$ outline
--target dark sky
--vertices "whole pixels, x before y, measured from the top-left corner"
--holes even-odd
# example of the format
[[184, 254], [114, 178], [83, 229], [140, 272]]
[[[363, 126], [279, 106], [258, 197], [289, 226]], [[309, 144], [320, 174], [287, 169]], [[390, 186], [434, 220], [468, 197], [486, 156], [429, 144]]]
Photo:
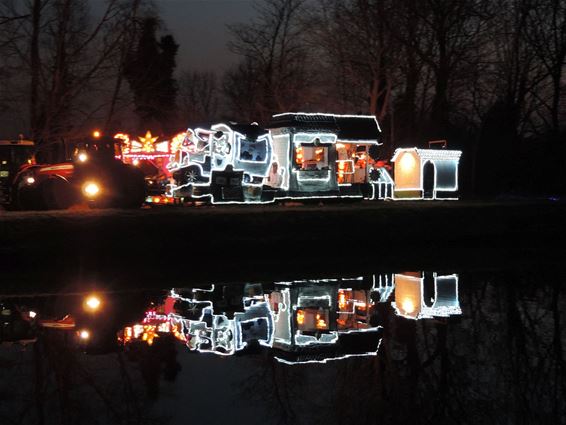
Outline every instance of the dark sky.
[[[226, 45], [230, 37], [226, 24], [247, 23], [254, 15], [253, 0], [153, 0], [165, 27], [165, 32], [172, 34], [180, 45], [177, 62], [179, 71], [187, 69], [224, 71], [238, 59], [236, 55], [232, 54]], [[107, 0], [91, 0], [92, 12], [96, 16], [103, 12]]]
[[178, 69], [218, 70], [223, 71], [238, 59], [229, 51], [226, 46], [229, 36], [226, 24], [249, 21], [254, 15], [252, 4], [253, 0], [154, 0], [165, 24], [180, 45], [178, 57]]

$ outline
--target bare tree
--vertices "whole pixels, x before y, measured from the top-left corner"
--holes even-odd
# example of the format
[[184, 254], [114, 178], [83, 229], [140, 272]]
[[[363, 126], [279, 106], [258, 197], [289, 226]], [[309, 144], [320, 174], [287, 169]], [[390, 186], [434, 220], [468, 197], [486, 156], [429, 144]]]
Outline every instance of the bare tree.
[[193, 122], [201, 122], [213, 120], [217, 116], [219, 104], [219, 91], [217, 77], [213, 72], [189, 71], [182, 72], [179, 82], [179, 94], [180, 106], [183, 119]]
[[0, 45], [3, 49], [3, 65], [13, 71], [9, 77], [10, 94], [20, 102], [11, 106], [20, 110], [20, 115], [28, 118], [31, 135], [39, 141], [80, 133], [85, 123], [102, 119], [110, 97], [110, 111], [114, 109], [115, 97], [109, 84], [120, 72], [122, 47], [128, 42], [131, 31], [132, 17], [143, 0], [109, 0], [94, 18], [86, 0], [33, 0], [18, 2], [11, 0], [1, 0], [0, 8], [4, 17], [0, 22]]
[[[243, 62], [228, 74], [225, 84], [227, 88], [226, 94], [232, 103], [242, 102], [245, 98], [239, 99], [233, 97], [244, 95], [234, 84], [240, 82], [245, 89], [253, 88], [255, 92], [248, 95], [253, 100], [248, 109], [253, 110], [257, 120], [264, 121], [274, 112], [292, 110], [303, 106], [309, 102], [312, 93], [309, 83], [310, 76], [307, 68], [308, 56], [303, 41], [303, 31], [299, 18], [305, 4], [305, 0], [267, 0], [255, 3], [258, 18], [249, 24], [241, 24], [230, 27], [234, 39], [229, 45], [232, 51], [243, 57]], [[250, 78], [255, 81], [244, 81], [243, 78]]]

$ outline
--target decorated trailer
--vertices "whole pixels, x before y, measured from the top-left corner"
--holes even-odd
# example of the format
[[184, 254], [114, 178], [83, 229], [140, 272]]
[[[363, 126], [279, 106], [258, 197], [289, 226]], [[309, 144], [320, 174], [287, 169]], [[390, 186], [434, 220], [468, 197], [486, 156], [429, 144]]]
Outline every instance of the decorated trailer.
[[[223, 179], [228, 178], [234, 179], [233, 173], [239, 173], [241, 177], [236, 184], [251, 187], [261, 187], [272, 166], [272, 140], [269, 132], [254, 123], [248, 125], [231, 123], [227, 124], [222, 123], [213, 125], [208, 129], [188, 129], [182, 142], [173, 147], [174, 152], [167, 167], [173, 175], [175, 183], [171, 188], [171, 196], [193, 196], [197, 197], [208, 196], [213, 198], [213, 202], [229, 201], [230, 199], [220, 199], [212, 195], [214, 185], [223, 184]], [[221, 175], [228, 171], [228, 176]], [[218, 179], [213, 178], [217, 175]]]
[[183, 140], [171, 147], [171, 156], [167, 168], [172, 173], [175, 183], [171, 186], [169, 195], [173, 197], [185, 197], [210, 198], [212, 202], [271, 202], [278, 199], [333, 198], [383, 199], [393, 198], [393, 181], [385, 166], [385, 162], [379, 160], [380, 128], [374, 116], [367, 116], [295, 113], [274, 115], [266, 130], [255, 124], [222, 123], [213, 125], [208, 129], [188, 129]]

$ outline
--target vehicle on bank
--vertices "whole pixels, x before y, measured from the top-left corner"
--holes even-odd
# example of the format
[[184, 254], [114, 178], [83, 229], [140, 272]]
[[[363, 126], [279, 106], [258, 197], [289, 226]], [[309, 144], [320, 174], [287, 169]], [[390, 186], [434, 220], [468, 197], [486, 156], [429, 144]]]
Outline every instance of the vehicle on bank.
[[14, 179], [22, 165], [32, 163], [34, 154], [35, 146], [34, 141], [19, 139], [21, 140], [0, 140], [0, 205], [10, 205], [12, 202], [12, 187]]
[[96, 132], [90, 136], [74, 141], [58, 142], [42, 146], [44, 150], [36, 153], [36, 159], [22, 165], [11, 183], [11, 205], [18, 209], [64, 209], [76, 204], [86, 203], [92, 207], [109, 207], [132, 208], [141, 206], [145, 197], [145, 189], [143, 173], [137, 168], [116, 159], [116, 147], [113, 138], [100, 135]]

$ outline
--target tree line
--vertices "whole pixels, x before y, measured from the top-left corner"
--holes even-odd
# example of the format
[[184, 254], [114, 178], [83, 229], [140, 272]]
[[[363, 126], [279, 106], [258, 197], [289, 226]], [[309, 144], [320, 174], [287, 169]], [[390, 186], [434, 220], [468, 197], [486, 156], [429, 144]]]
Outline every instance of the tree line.
[[250, 119], [266, 120], [274, 112], [293, 110], [375, 114], [381, 124], [386, 145], [385, 157], [390, 157], [393, 149], [402, 146], [426, 147], [429, 140], [447, 139], [449, 148], [464, 149], [463, 180], [465, 192], [484, 195], [564, 192], [566, 182], [563, 72], [566, 55], [566, 0], [364, 0], [267, 0], [256, 3], [258, 17], [252, 23], [233, 26], [231, 49], [242, 57], [240, 64], [228, 72], [224, 80], [224, 91], [231, 109]]
[[566, 54], [566, 0], [256, 0], [254, 20], [231, 26], [229, 48], [241, 59], [223, 74], [193, 70], [175, 71], [178, 45], [173, 37], [164, 32], [156, 10], [149, 0], [106, 0], [103, 10], [92, 14], [87, 0], [0, 0], [0, 120], [19, 123], [36, 140], [45, 141], [80, 133], [93, 122], [102, 123], [105, 128], [138, 131], [151, 127], [156, 132], [170, 133], [194, 123], [223, 119], [267, 123], [273, 113], [289, 111], [375, 114], [383, 130], [383, 158], [390, 158], [396, 146], [426, 146], [429, 140], [448, 139], [448, 147], [464, 150], [461, 177], [465, 193], [492, 196], [499, 194], [561, 193], [565, 190], [566, 174], [564, 131], [564, 84], [562, 76]]

